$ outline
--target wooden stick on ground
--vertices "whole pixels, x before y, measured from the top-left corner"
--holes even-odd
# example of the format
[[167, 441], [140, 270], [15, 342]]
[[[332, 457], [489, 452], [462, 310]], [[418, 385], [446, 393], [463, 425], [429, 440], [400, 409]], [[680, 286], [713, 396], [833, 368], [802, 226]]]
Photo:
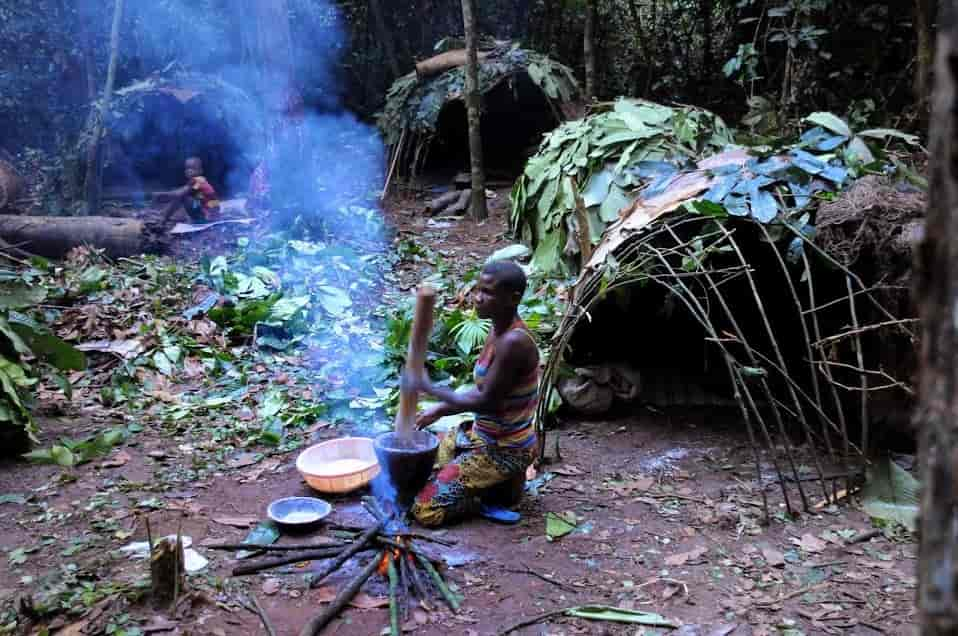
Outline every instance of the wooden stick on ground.
[[243, 564], [233, 569], [232, 576], [242, 576], [257, 573], [261, 571], [294, 563], [305, 561], [333, 558], [341, 554], [341, 550], [337, 549], [328, 549], [307, 552], [265, 560], [254, 563]]
[[237, 544], [220, 544], [206, 545], [200, 546], [206, 549], [215, 550], [231, 551], [235, 550], [289, 552], [290, 551], [309, 551], [342, 548], [352, 545], [352, 543], [336, 542], [332, 542], [327, 544], [284, 545]]
[[377, 524], [370, 528], [351, 545], [344, 550], [316, 576], [310, 581], [309, 588], [315, 587], [325, 579], [330, 574], [339, 568], [349, 559], [354, 555], [366, 547], [369, 542], [372, 541], [383, 527], [383, 522], [377, 522]]
[[[459, 543], [455, 540], [441, 538], [414, 532], [396, 532], [396, 536], [439, 544], [448, 547], [452, 547]], [[335, 529], [358, 534], [366, 530], [368, 526], [357, 526], [329, 523], [329, 527]]]
[[407, 129], [403, 127], [395, 150], [380, 199], [383, 200], [386, 196], [403, 147]]
[[441, 576], [433, 566], [428, 559], [417, 553], [416, 558], [430, 576], [451, 609], [456, 613], [459, 608], [459, 600], [452, 593], [446, 585]]
[[344, 588], [324, 611], [313, 617], [300, 631], [299, 636], [316, 636], [348, 603], [357, 593], [362, 586], [377, 569], [383, 554], [378, 552], [375, 557], [370, 560], [359, 574]]
[[409, 600], [413, 593], [410, 578], [409, 565], [406, 559], [407, 552], [401, 551], [396, 557], [399, 580], [399, 592], [398, 596], [400, 603], [401, 619], [403, 623], [408, 619], [409, 605]]
[[240, 599], [240, 604], [248, 611], [258, 616], [263, 625], [268, 636], [276, 636], [276, 632], [268, 616], [259, 603], [257, 597], [251, 593], [247, 600]]
[[497, 636], [505, 636], [525, 627], [559, 616], [563, 615], [568, 611], [568, 607], [563, 609], [553, 610], [528, 619], [525, 619], [499, 632]]
[[399, 577], [395, 561], [398, 558], [393, 555], [387, 555], [387, 571], [389, 583], [389, 598], [390, 630], [391, 636], [400, 636], [401, 632], [399, 617]]
[[407, 563], [406, 572], [410, 575], [409, 577], [415, 594], [420, 600], [425, 601], [429, 598], [424, 585], [419, 575], [419, 571], [415, 564], [415, 557], [411, 554], [407, 553], [405, 556], [406, 559], [414, 559]]

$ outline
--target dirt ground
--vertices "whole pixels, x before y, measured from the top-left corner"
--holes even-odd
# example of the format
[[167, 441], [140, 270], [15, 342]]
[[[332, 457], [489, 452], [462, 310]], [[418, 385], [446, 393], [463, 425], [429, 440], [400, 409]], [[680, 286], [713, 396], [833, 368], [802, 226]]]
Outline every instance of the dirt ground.
[[[764, 524], [760, 493], [746, 436], [734, 412], [681, 410], [654, 413], [643, 409], [615, 421], [567, 422], [547, 436], [550, 462], [541, 467], [534, 490], [523, 497], [519, 525], [502, 526], [478, 519], [431, 534], [455, 543], [452, 547], [422, 543], [423, 550], [446, 563], [445, 574], [465, 599], [458, 615], [440, 605], [410, 609], [404, 628], [419, 634], [499, 634], [528, 619], [544, 617], [511, 633], [533, 635], [667, 633], [671, 630], [573, 618], [563, 614], [564, 608], [598, 604], [657, 613], [681, 627], [671, 633], [708, 635], [917, 633], [914, 623], [915, 543], [894, 533], [851, 544], [847, 540], [873, 528], [854, 502], [788, 518], [777, 483], [763, 479], [772, 519]], [[313, 566], [302, 564], [244, 578], [230, 577], [233, 553], [203, 549], [204, 543], [241, 541], [251, 524], [264, 517], [267, 504], [278, 497], [311, 494], [294, 467], [296, 452], [244, 458], [206, 480], [182, 482], [170, 477], [191, 463], [191, 441], [147, 420], [144, 430], [107, 458], [70, 471], [18, 462], [0, 463], [0, 495], [24, 495], [0, 499], [0, 546], [6, 562], [0, 570], [0, 600], [12, 601], [33, 594], [46, 578], [74, 580], [94, 609], [81, 616], [61, 615], [51, 626], [73, 636], [124, 623], [130, 634], [209, 634], [218, 636], [265, 633], [258, 618], [235, 603], [245, 589], [255, 595], [280, 635], [292, 635], [342, 587], [359, 566], [355, 559], [316, 589], [306, 590], [301, 576]], [[190, 592], [174, 614], [153, 611], [146, 601], [130, 602], [109, 592], [111, 583], [142, 580], [147, 573], [146, 561], [131, 560], [116, 550], [132, 541], [146, 541], [146, 515], [154, 537], [182, 531], [210, 564], [189, 579]], [[491, 250], [506, 244], [507, 193], [499, 191], [491, 219], [481, 226], [467, 220], [429, 220], [418, 216], [414, 202], [407, 199], [390, 207], [399, 238], [412, 237], [440, 253], [458, 268], [481, 261]], [[374, 575], [358, 602], [323, 631], [329, 634], [378, 634], [388, 623], [385, 580]], [[76, 410], [42, 423], [45, 439], [67, 431], [75, 436], [124, 419], [122, 411]], [[371, 522], [359, 504], [361, 492], [333, 500], [332, 522], [363, 526]], [[551, 542], [546, 535], [546, 513], [575, 514], [576, 530]], [[310, 533], [280, 538], [285, 543], [315, 543], [331, 531], [322, 526]], [[401, 287], [413, 287], [419, 274], [414, 268], [396, 272]], [[336, 438], [343, 432], [319, 427], [312, 439]], [[804, 486], [812, 504], [823, 497], [810, 482]], [[808, 462], [813, 449], [802, 449]], [[794, 483], [789, 494], [798, 501]], [[16, 548], [29, 549], [15, 558]]]

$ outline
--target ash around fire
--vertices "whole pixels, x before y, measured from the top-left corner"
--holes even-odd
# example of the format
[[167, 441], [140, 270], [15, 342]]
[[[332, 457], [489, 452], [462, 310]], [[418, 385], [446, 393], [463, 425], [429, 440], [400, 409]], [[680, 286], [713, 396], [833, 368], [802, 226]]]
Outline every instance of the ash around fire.
[[661, 453], [657, 453], [640, 461], [639, 465], [644, 472], [651, 473], [669, 473], [674, 471], [676, 463], [689, 456], [691, 450], [681, 447], [676, 447]]

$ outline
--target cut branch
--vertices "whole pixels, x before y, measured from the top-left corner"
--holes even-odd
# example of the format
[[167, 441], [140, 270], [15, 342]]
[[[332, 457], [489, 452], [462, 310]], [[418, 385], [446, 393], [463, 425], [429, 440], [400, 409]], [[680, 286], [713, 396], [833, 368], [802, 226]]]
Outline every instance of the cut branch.
[[363, 569], [336, 597], [329, 606], [310, 620], [300, 632], [299, 636], [316, 636], [349, 602], [358, 592], [361, 587], [376, 571], [382, 556], [377, 556], [368, 562]]

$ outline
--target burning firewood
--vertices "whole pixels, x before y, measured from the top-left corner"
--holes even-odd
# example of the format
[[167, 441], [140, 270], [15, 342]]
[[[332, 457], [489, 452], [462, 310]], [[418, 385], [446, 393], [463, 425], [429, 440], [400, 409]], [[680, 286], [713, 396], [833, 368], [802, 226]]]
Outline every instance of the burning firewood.
[[312, 618], [301, 630], [299, 636], [316, 636], [349, 602], [358, 592], [361, 587], [377, 570], [382, 558], [375, 558], [370, 560], [359, 574], [342, 590], [325, 610]]
[[383, 522], [380, 521], [364, 533], [357, 541], [347, 548], [338, 556], [318, 575], [310, 582], [310, 588], [315, 587], [329, 575], [343, 565], [349, 559], [364, 548], [371, 541], [378, 535], [383, 526]]
[[[353, 542], [347, 545], [334, 559], [311, 583], [311, 588], [338, 569], [355, 554], [368, 549], [374, 544], [382, 548], [377, 557], [367, 563], [361, 572], [349, 582], [329, 606], [312, 618], [302, 630], [299, 636], [315, 636], [341, 611], [358, 592], [365, 582], [375, 573], [387, 579], [389, 590], [390, 633], [398, 636], [401, 632], [401, 622], [408, 614], [410, 600], [413, 594], [422, 601], [428, 601], [429, 593], [419, 573], [420, 568], [425, 571], [436, 590], [454, 612], [459, 610], [460, 600], [449, 588], [427, 554], [418, 549], [405, 529], [402, 514], [391, 509], [388, 516], [373, 498], [363, 498], [362, 505], [376, 521], [375, 525], [367, 529]], [[287, 561], [290, 559], [276, 559], [271, 562]]]

